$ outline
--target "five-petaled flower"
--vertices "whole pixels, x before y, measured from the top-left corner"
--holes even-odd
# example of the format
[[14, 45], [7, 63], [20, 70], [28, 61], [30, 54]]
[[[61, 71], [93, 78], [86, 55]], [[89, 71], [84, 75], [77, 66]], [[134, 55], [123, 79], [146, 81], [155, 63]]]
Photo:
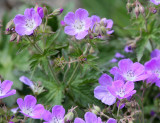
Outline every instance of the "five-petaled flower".
[[85, 115], [85, 122], [84, 120], [80, 118], [76, 118], [74, 121], [74, 123], [102, 123], [102, 122], [101, 118], [96, 116], [95, 114], [90, 112], [86, 112]]
[[118, 81], [114, 81], [112, 84], [112, 86], [108, 86], [107, 88], [111, 94], [118, 98], [118, 99], [122, 99], [127, 98], [130, 96], [131, 96], [136, 93], [136, 90], [132, 90], [134, 89], [134, 82], [126, 82], [125, 84], [125, 82], [121, 80], [116, 80]]
[[65, 108], [64, 110], [63, 106], [59, 105], [55, 105], [52, 109], [52, 114], [50, 111], [46, 110], [43, 114], [42, 116], [43, 118], [46, 122], [44, 123], [64, 123], [64, 122]]
[[92, 23], [91, 18], [88, 17], [89, 15], [87, 10], [80, 8], [76, 10], [75, 15], [73, 12], [69, 12], [64, 18], [64, 21], [67, 26], [66, 26], [64, 30], [66, 34], [73, 36], [75, 36], [76, 39], [80, 40], [84, 38], [85, 38], [85, 37], [88, 33], [89, 27], [90, 29], [91, 23]]
[[116, 97], [111, 94], [108, 90], [107, 87], [112, 85], [113, 80], [112, 79], [109, 75], [105, 74], [103, 74], [99, 79], [100, 86], [97, 86], [94, 90], [94, 97], [100, 100], [105, 104], [110, 105], [114, 104], [116, 101]]
[[160, 57], [156, 57], [154, 58], [153, 58], [149, 61], [145, 63], [145, 67], [146, 71], [147, 71], [151, 74], [150, 75], [147, 80], [147, 83], [153, 83], [151, 84], [155, 83], [159, 88], [160, 86]]
[[25, 35], [29, 35], [33, 34], [34, 30], [42, 23], [42, 20], [39, 14], [32, 8], [31, 9], [27, 8], [24, 13], [24, 15], [19, 14], [15, 16], [14, 21], [15, 26], [15, 30], [18, 34], [22, 36]]
[[119, 68], [117, 67], [113, 67], [110, 71], [111, 74], [116, 75], [118, 74], [122, 76], [124, 80], [129, 81], [133, 81], [133, 82], [147, 79], [149, 75], [148, 74], [145, 70], [145, 67], [141, 64], [137, 62], [133, 63], [130, 59], [124, 59], [120, 60], [118, 64]]
[[16, 90], [12, 89], [14, 90], [10, 90], [13, 83], [13, 82], [9, 80], [5, 80], [4, 82], [3, 80], [2, 84], [0, 80], [0, 99], [10, 96], [16, 94]]
[[17, 103], [21, 111], [20, 112], [27, 117], [29, 117], [35, 119], [40, 119], [42, 118], [42, 114], [43, 114], [45, 110], [43, 105], [39, 104], [36, 105], [37, 101], [35, 97], [31, 95], [27, 95], [26, 97], [25, 95], [24, 102], [22, 98], [18, 98], [17, 101]]

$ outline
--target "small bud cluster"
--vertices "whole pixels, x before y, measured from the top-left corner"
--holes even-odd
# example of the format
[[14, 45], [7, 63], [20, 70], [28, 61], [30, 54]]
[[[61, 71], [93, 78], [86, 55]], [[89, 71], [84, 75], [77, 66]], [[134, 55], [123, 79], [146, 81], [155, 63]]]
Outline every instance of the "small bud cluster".
[[129, 1], [127, 2], [126, 7], [128, 11], [128, 13], [132, 12], [132, 11], [134, 7], [134, 12], [136, 16], [137, 19], [140, 14], [144, 15], [145, 14], [145, 10], [141, 3], [137, 0], [138, 1], [136, 1], [133, 3], [132, 3]]

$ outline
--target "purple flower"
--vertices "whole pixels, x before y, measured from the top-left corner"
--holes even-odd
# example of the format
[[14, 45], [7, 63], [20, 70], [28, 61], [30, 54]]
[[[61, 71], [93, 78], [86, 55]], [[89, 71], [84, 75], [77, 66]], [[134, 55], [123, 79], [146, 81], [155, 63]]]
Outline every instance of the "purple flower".
[[128, 53], [130, 52], [131, 54], [133, 51], [133, 50], [131, 46], [125, 46], [124, 51]]
[[136, 93], [136, 90], [132, 90], [134, 89], [134, 82], [128, 82], [124, 83], [124, 81], [120, 80], [116, 80], [118, 81], [114, 81], [112, 84], [112, 86], [108, 86], [107, 88], [111, 94], [118, 98], [119, 99], [123, 99], [128, 97], [131, 96]]
[[0, 80], [0, 99], [10, 96], [16, 94], [16, 90], [12, 89], [14, 90], [10, 90], [13, 83], [13, 82], [9, 80], [5, 80], [4, 82], [3, 80], [2, 84]]
[[19, 79], [20, 81], [27, 85], [33, 90], [35, 89], [35, 87], [32, 81], [28, 78], [24, 76], [21, 76]]
[[116, 58], [114, 58], [109, 61], [112, 63], [114, 63], [118, 61]]
[[147, 80], [147, 83], [153, 83], [151, 84], [155, 83], [156, 85], [156, 86], [160, 87], [160, 57], [157, 57], [153, 58], [149, 61], [145, 63], [145, 67], [146, 71], [147, 71], [151, 74], [150, 75]]
[[46, 110], [43, 115], [43, 117], [42, 115], [43, 119], [47, 122], [44, 123], [64, 123], [64, 122], [65, 108], [64, 110], [63, 106], [57, 105], [53, 107], [52, 110], [52, 114], [50, 111]]
[[99, 79], [100, 86], [97, 86], [94, 90], [94, 97], [100, 100], [105, 104], [110, 105], [114, 104], [116, 101], [116, 97], [111, 94], [108, 90], [107, 87], [112, 85], [112, 81], [113, 81], [111, 77], [109, 75], [105, 74], [103, 74]]
[[106, 123], [117, 123], [117, 120], [113, 119], [114, 118], [109, 118]]
[[159, 5], [160, 3], [160, 1], [158, 0], [151, 0], [149, 1], [155, 4], [155, 5]]
[[125, 56], [117, 52], [115, 55], [116, 58], [124, 58]]
[[24, 13], [24, 15], [19, 14], [15, 16], [14, 21], [15, 26], [15, 30], [18, 34], [22, 36], [25, 35], [29, 35], [33, 34], [34, 30], [42, 23], [42, 20], [38, 13], [32, 8], [30, 9], [26, 9]]
[[95, 27], [99, 22], [100, 24], [100, 20], [101, 20], [99, 16], [95, 15], [92, 15], [91, 18], [92, 22], [91, 27], [92, 31], [94, 26], [95, 29]]
[[64, 18], [64, 21], [67, 25], [64, 30], [66, 34], [73, 36], [75, 36], [76, 39], [80, 40], [84, 38], [85, 38], [85, 37], [88, 33], [89, 27], [90, 29], [91, 23], [92, 23], [91, 18], [88, 17], [89, 15], [87, 10], [79, 8], [79, 9], [76, 10], [75, 15], [73, 12], [69, 12]]
[[45, 110], [43, 105], [39, 104], [36, 105], [37, 101], [35, 97], [31, 95], [27, 95], [26, 97], [25, 95], [24, 102], [22, 98], [18, 98], [17, 101], [17, 103], [21, 111], [19, 111], [27, 117], [29, 117], [35, 119], [40, 119], [42, 118], [42, 114], [43, 114]]
[[102, 123], [102, 121], [100, 117], [96, 118], [98, 117], [93, 113], [89, 112], [86, 112], [85, 115], [85, 122], [84, 120], [80, 118], [76, 118], [74, 121], [74, 123]]
[[44, 16], [44, 12], [42, 7], [38, 7], [37, 10], [37, 12], [42, 19]]
[[111, 30], [113, 25], [113, 20], [111, 19], [102, 18], [101, 20], [101, 24], [103, 24], [103, 26], [107, 29], [106, 32], [106, 33], [110, 35], [111, 34], [115, 31], [113, 30]]
[[152, 51], [151, 54], [151, 58], [158, 57], [160, 56], [160, 50], [158, 49], [156, 49]]
[[149, 77], [148, 76], [148, 75], [145, 71], [145, 69], [143, 65], [137, 62], [133, 63], [130, 59], [124, 59], [120, 60], [118, 64], [119, 68], [117, 67], [113, 67], [110, 71], [111, 74], [116, 75], [118, 74], [122, 76], [124, 80], [129, 81], [133, 81], [133, 82], [137, 81], [144, 80]]

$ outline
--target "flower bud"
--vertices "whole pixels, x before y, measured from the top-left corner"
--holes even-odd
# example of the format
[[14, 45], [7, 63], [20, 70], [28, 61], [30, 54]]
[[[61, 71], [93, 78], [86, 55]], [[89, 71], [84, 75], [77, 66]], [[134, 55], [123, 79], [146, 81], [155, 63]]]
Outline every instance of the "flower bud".
[[16, 39], [17, 35], [17, 33], [13, 33], [10, 38], [10, 41], [14, 41]]
[[101, 30], [102, 34], [106, 34], [106, 28], [103, 26], [101, 26]]
[[17, 42], [18, 44], [21, 39], [21, 36], [19, 35], [17, 35]]
[[46, 16], [48, 12], [47, 8], [44, 6], [43, 8], [44, 16]]
[[13, 23], [13, 19], [12, 19], [7, 23], [6, 28], [6, 30], [10, 28], [11, 28], [11, 27]]
[[140, 13], [138, 5], [135, 7], [134, 13], [135, 11], [136, 17], [137, 19]]
[[62, 13], [64, 9], [63, 8], [59, 8], [55, 10], [48, 16], [52, 15], [56, 16], [61, 14]]
[[91, 112], [97, 115], [101, 112], [101, 109], [97, 106], [93, 105], [92, 110], [91, 108]]
[[100, 22], [100, 26], [101, 25], [105, 27], [107, 26], [107, 19], [106, 18], [102, 18]]
[[132, 12], [132, 4], [128, 2], [126, 5], [126, 7], [128, 11], [128, 13]]
[[140, 13], [144, 14], [145, 10], [143, 6], [141, 5], [140, 4], [139, 9]]
[[69, 112], [65, 115], [64, 120], [65, 122], [69, 122], [73, 120], [74, 116], [74, 114], [71, 110], [71, 112]]

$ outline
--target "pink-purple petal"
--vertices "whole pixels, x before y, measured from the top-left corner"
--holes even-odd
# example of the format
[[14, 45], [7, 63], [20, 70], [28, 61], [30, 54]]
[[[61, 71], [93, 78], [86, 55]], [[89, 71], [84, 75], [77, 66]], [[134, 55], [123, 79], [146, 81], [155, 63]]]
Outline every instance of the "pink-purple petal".
[[63, 106], [59, 105], [55, 105], [52, 109], [52, 116], [54, 116], [61, 119], [64, 117], [65, 113], [65, 108], [64, 110]]
[[17, 101], [17, 103], [20, 109], [23, 110], [24, 104], [24, 102], [22, 98], [18, 98]]
[[76, 39], [81, 40], [81, 39], [85, 38], [85, 37], [88, 33], [88, 31], [82, 31], [80, 32], [75, 35]]
[[64, 22], [68, 25], [72, 25], [75, 21], [75, 14], [73, 12], [69, 12], [64, 18]]
[[27, 108], [34, 107], [36, 105], [37, 101], [35, 97], [31, 95], [27, 95], [26, 97], [25, 95], [24, 101], [25, 107], [29, 107]]
[[26, 17], [23, 15], [20, 14], [16, 15], [14, 19], [14, 24], [16, 25], [20, 25], [18, 24], [22, 25], [25, 25], [25, 21]]
[[85, 115], [85, 119], [86, 123], [96, 123], [97, 121], [97, 116], [94, 114], [90, 112], [87, 112]]
[[1, 85], [3, 95], [4, 94], [5, 94], [10, 90], [12, 85], [13, 85], [13, 82], [9, 80], [4, 80]]
[[75, 118], [74, 123], [85, 123], [85, 121], [80, 118]]
[[88, 11], [84, 9], [80, 8], [76, 10], [75, 15], [76, 19], [82, 20], [86, 19], [89, 15]]
[[106, 123], [117, 123], [117, 120], [113, 119], [114, 118], [109, 118]]
[[76, 33], [75, 29], [71, 26], [67, 26], [64, 28], [64, 32], [69, 35], [74, 36]]
[[32, 118], [37, 119], [41, 119], [42, 118], [42, 114], [43, 114], [45, 110], [43, 105], [39, 104], [37, 104], [34, 108], [32, 114], [33, 114]]
[[103, 103], [107, 105], [111, 105], [115, 103], [116, 101], [116, 97], [111, 94], [107, 89], [107, 87], [103, 86], [97, 86], [94, 90], [94, 97], [102, 101]]
[[112, 85], [112, 81], [113, 81], [111, 77], [108, 75], [104, 73], [104, 75], [103, 73], [99, 79], [99, 81], [100, 85], [104, 86], [108, 86]]

